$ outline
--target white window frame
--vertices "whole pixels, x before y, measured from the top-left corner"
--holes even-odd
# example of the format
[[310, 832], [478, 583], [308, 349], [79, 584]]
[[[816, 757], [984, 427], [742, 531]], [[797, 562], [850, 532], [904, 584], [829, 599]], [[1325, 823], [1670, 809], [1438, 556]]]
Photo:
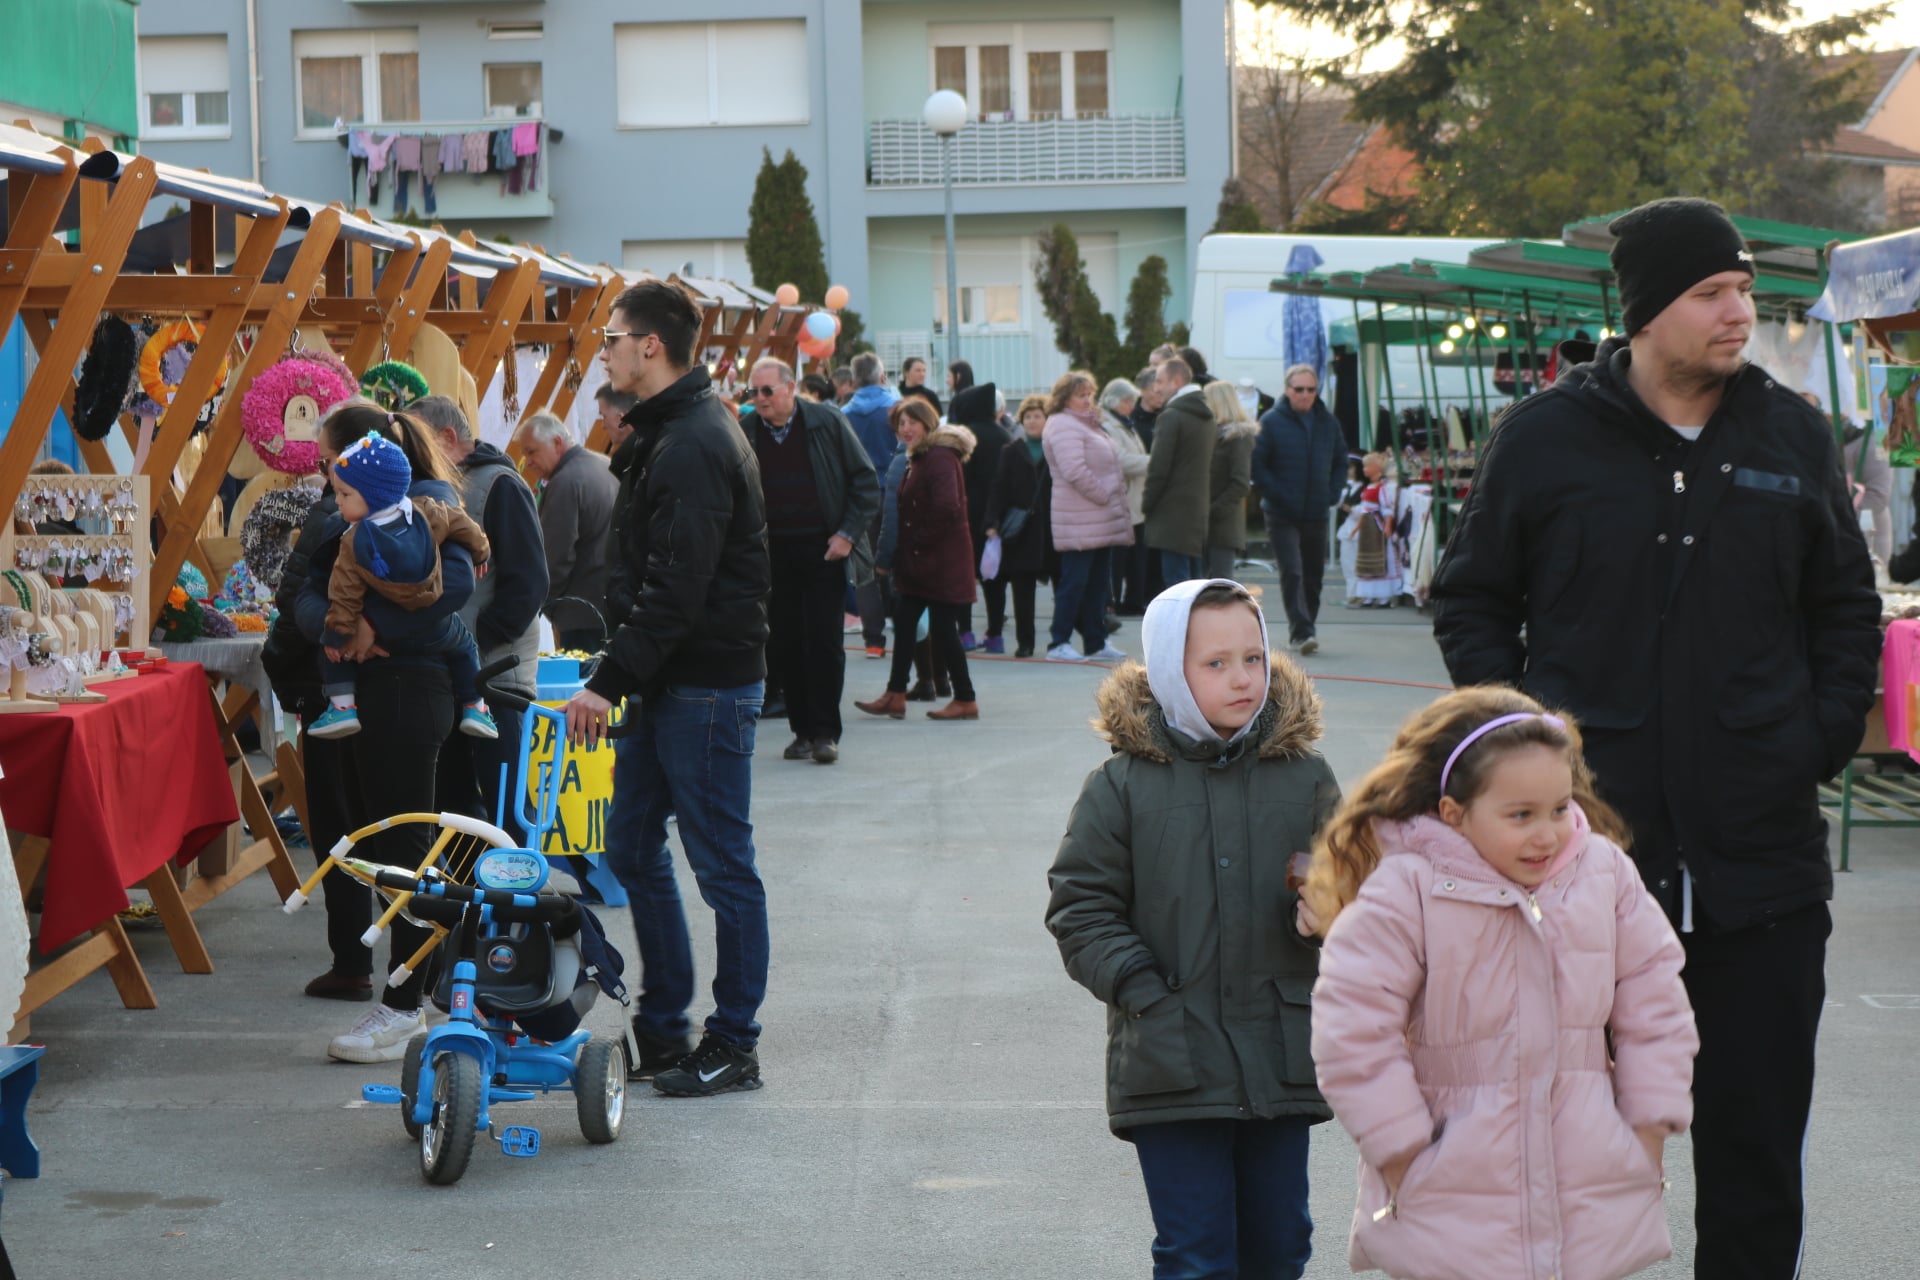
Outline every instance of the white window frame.
[[1027, 91], [1029, 53], [1054, 52], [1062, 54], [1060, 119], [1076, 119], [1074, 53], [1100, 51], [1107, 55], [1108, 97], [1107, 115], [1112, 115], [1115, 85], [1112, 21], [1096, 20], [997, 23], [935, 23], [928, 26], [927, 81], [929, 93], [937, 86], [936, 48], [961, 46], [966, 49], [966, 97], [971, 115], [977, 120], [980, 82], [979, 49], [983, 46], [1009, 45], [1011, 118], [1016, 121], [1032, 120]]
[[[193, 40], [219, 44], [223, 67], [229, 55], [225, 34], [144, 37], [140, 40], [141, 84], [139, 99], [141, 138], [154, 140], [223, 139], [232, 137], [232, 96], [230, 72], [220, 85], [194, 89], [163, 89], [162, 94], [178, 94], [182, 99], [182, 123], [175, 125], [153, 125], [151, 118], [151, 99], [155, 93], [148, 87], [145, 67], [146, 47], [150, 41], [165, 42]], [[228, 100], [228, 120], [215, 125], [201, 125], [196, 121], [198, 93], [224, 93]]]
[[[771, 17], [706, 21], [640, 22], [615, 23], [614, 30], [616, 93], [616, 127], [622, 130], [799, 127], [812, 123], [812, 103], [810, 67], [811, 50], [805, 18]], [[678, 122], [656, 124], [619, 119], [620, 48], [623, 36], [640, 36], [647, 27], [705, 27], [707, 54], [706, 83], [708, 98], [706, 121]], [[791, 69], [792, 74], [804, 77], [806, 84], [806, 108], [798, 118], [720, 119], [720, 27], [756, 25], [798, 27], [807, 59]]]
[[384, 54], [419, 53], [418, 28], [380, 28], [344, 30], [297, 30], [292, 33], [293, 107], [296, 141], [333, 140], [337, 135], [333, 128], [305, 128], [301, 63], [305, 57], [359, 57], [361, 66], [363, 121], [346, 121], [350, 125], [358, 123], [398, 124], [415, 122], [384, 119], [379, 96], [379, 55]]

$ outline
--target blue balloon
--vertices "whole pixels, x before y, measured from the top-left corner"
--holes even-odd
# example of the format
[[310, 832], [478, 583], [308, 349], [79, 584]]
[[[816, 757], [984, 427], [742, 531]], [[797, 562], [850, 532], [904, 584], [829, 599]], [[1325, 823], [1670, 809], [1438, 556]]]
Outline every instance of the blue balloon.
[[837, 326], [833, 317], [829, 313], [817, 311], [810, 314], [803, 325], [810, 337], [819, 342], [829, 341], [835, 337]]

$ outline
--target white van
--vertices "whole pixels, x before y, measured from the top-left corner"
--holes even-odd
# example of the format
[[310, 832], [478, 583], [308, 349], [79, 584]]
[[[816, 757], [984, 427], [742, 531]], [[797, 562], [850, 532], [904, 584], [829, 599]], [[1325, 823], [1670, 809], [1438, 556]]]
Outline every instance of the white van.
[[[1249, 377], [1267, 395], [1280, 399], [1286, 367], [1283, 310], [1289, 295], [1271, 292], [1271, 280], [1285, 275], [1294, 246], [1310, 244], [1323, 261], [1317, 272], [1366, 271], [1422, 259], [1463, 265], [1471, 251], [1502, 241], [1459, 238], [1319, 235], [1309, 234], [1214, 234], [1203, 237], [1199, 245], [1191, 327], [1192, 344], [1206, 357], [1210, 374], [1233, 382]], [[1323, 324], [1351, 316], [1352, 303], [1322, 299]]]

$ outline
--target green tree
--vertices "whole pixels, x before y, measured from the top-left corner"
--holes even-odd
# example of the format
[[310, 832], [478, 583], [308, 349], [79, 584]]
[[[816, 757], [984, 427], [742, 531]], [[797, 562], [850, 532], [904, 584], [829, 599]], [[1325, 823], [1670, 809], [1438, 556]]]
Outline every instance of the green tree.
[[1267, 230], [1249, 194], [1238, 179], [1230, 177], [1223, 182], [1215, 222], [1210, 233], [1261, 233]]
[[1165, 307], [1172, 294], [1165, 259], [1157, 254], [1143, 259], [1130, 286], [1125, 319], [1126, 340], [1119, 361], [1123, 371], [1119, 376], [1130, 377], [1147, 364], [1151, 351], [1167, 340]]
[[1098, 298], [1089, 282], [1074, 234], [1063, 224], [1056, 224], [1038, 238], [1039, 258], [1035, 265], [1035, 280], [1045, 313], [1055, 327], [1057, 349], [1068, 356], [1074, 368], [1087, 370], [1103, 381], [1132, 372], [1122, 369], [1122, 350], [1114, 318], [1101, 310]]
[[[1353, 118], [1384, 124], [1419, 163], [1418, 196], [1410, 210], [1375, 201], [1362, 216], [1398, 222], [1399, 231], [1556, 236], [1566, 222], [1664, 195], [1687, 194], [1719, 198], [1738, 214], [1774, 197], [1812, 146], [1829, 137], [1847, 86], [1822, 73], [1816, 59], [1859, 33], [1859, 15], [1810, 37], [1777, 34], [1794, 13], [1786, 0], [1410, 0], [1267, 0], [1288, 15], [1350, 33], [1363, 52], [1398, 38], [1407, 46], [1404, 60], [1388, 72], [1343, 78], [1354, 94]], [[1791, 94], [1769, 86], [1797, 85]]]
[[[805, 184], [809, 172], [789, 149], [778, 164], [765, 147], [750, 206], [746, 252], [755, 287], [770, 291], [787, 282], [798, 287], [802, 301], [821, 303], [829, 283], [822, 239]], [[846, 328], [846, 315], [842, 314], [843, 334]]]

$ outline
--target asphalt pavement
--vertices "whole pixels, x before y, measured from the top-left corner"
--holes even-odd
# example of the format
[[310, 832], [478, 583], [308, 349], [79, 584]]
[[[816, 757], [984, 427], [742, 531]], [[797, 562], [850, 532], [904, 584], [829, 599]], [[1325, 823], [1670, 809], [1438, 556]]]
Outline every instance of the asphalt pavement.
[[[580, 1138], [570, 1098], [501, 1106], [502, 1121], [542, 1127], [541, 1155], [511, 1160], [483, 1138], [464, 1181], [448, 1190], [424, 1185], [396, 1109], [359, 1102], [363, 1081], [398, 1082], [399, 1067], [331, 1064], [324, 1045], [366, 1007], [303, 998], [300, 987], [326, 965], [320, 908], [285, 917], [261, 875], [199, 913], [216, 973], [181, 975], [159, 930], [135, 935], [160, 1008], [126, 1012], [98, 974], [33, 1016], [34, 1039], [50, 1045], [30, 1119], [45, 1162], [38, 1181], [8, 1180], [0, 1228], [23, 1279], [606, 1276], [630, 1280], [1147, 1277], [1152, 1229], [1131, 1148], [1107, 1134], [1102, 1007], [1066, 977], [1042, 920], [1046, 870], [1081, 780], [1107, 752], [1087, 726], [1101, 669], [1028, 661], [978, 661], [979, 723], [875, 722], [849, 705], [882, 690], [886, 667], [853, 652], [848, 659], [848, 724], [837, 766], [782, 761], [785, 724], [761, 726], [753, 811], [771, 911], [773, 962], [760, 1051], [766, 1088], [704, 1100], [666, 1100], [637, 1085], [620, 1141], [602, 1148]], [[1920, 851], [1904, 832], [1857, 835], [1851, 874], [1840, 877], [1809, 1163], [1808, 1276], [1870, 1280], [1920, 1271], [1920, 1127], [1910, 1073], [1920, 1054]], [[1409, 611], [1342, 611], [1336, 597], [1322, 620], [1323, 652], [1307, 661], [1327, 706], [1326, 753], [1342, 780], [1357, 779], [1445, 676], [1424, 619]], [[1343, 1276], [1356, 1154], [1336, 1123], [1315, 1129], [1310, 1167], [1318, 1250], [1309, 1277]], [[1690, 1275], [1692, 1182], [1685, 1142], [1669, 1144], [1676, 1259], [1648, 1276]], [[702, 980], [711, 973], [711, 921], [682, 865]], [[604, 914], [615, 944], [634, 957], [630, 924], [619, 911]], [[588, 1024], [617, 1031], [619, 1008], [603, 1000]], [[1114, 643], [1138, 646], [1131, 622]]]

